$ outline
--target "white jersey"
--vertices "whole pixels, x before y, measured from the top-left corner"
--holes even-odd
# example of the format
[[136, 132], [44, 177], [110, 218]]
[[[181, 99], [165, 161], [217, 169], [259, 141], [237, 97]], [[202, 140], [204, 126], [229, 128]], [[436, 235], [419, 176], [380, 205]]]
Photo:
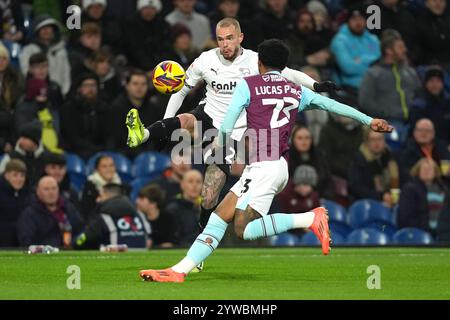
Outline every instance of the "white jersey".
[[[171, 97], [166, 113], [164, 118], [173, 117], [183, 101], [179, 101], [180, 93], [183, 97], [187, 94], [186, 89], [191, 89], [199, 82], [203, 80], [206, 82], [206, 94], [203, 100], [205, 104], [204, 109], [205, 113], [211, 117], [214, 127], [219, 129], [224, 119], [234, 91], [238, 82], [247, 76], [251, 76], [259, 74], [258, 63], [258, 53], [254, 51], [246, 49], [242, 49], [241, 54], [233, 61], [226, 60], [220, 53], [220, 49], [216, 48], [202, 53], [191, 65], [186, 73], [185, 89]], [[296, 84], [303, 85], [309, 88], [313, 87], [314, 80], [305, 74], [295, 70], [285, 68], [281, 74]], [[246, 129], [246, 112], [244, 110], [239, 117], [230, 138], [240, 141]]]

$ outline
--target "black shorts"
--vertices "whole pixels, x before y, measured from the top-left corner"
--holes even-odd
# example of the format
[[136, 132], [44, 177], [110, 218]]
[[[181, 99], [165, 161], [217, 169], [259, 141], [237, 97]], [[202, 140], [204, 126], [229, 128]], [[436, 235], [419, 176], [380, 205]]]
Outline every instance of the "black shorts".
[[202, 123], [202, 131], [204, 132], [210, 129], [214, 128], [213, 121], [211, 117], [204, 111], [205, 102], [200, 102], [198, 106], [188, 113], [194, 115], [197, 121], [201, 121]]

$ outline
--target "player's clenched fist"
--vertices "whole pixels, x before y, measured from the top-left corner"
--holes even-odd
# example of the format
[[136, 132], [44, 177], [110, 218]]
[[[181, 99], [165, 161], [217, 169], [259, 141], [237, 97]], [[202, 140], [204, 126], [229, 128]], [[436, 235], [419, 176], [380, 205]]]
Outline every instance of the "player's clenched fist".
[[377, 132], [392, 132], [393, 130], [393, 128], [386, 120], [382, 119], [373, 119], [370, 125], [371, 129]]

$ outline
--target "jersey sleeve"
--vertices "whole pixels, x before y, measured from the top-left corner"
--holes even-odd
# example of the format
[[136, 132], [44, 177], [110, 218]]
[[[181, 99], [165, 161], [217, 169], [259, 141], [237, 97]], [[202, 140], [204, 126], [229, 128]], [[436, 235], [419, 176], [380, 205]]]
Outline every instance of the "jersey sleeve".
[[330, 112], [346, 117], [351, 118], [365, 125], [370, 126], [373, 119], [365, 114], [359, 111], [352, 107], [316, 93], [306, 88], [302, 87], [302, 95], [300, 104], [299, 111], [303, 111], [307, 110], [318, 109]]
[[194, 61], [189, 67], [186, 72], [186, 76], [185, 85], [189, 88], [193, 88], [199, 81], [203, 80], [203, 75], [204, 65], [203, 67], [204, 53], [194, 60]]
[[308, 88], [312, 90], [314, 89], [314, 84], [316, 81], [312, 78], [306, 74], [297, 70], [291, 69], [287, 67], [282, 70], [281, 74], [287, 79], [292, 82], [300, 86], [303, 86]]
[[227, 138], [231, 133], [239, 116], [243, 110], [245, 108], [249, 105], [250, 101], [250, 91], [247, 83], [245, 80], [241, 80], [237, 85], [234, 92], [229, 106], [223, 122], [219, 130], [219, 145], [222, 146], [225, 142]]

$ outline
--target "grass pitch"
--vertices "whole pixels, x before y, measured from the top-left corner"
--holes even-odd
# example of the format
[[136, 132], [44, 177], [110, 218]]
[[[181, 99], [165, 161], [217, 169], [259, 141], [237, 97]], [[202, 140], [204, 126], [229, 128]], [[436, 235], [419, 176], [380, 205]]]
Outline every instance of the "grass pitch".
[[[172, 265], [185, 255], [186, 250], [157, 250], [145, 252], [112, 253], [90, 252], [62, 252], [51, 255], [28, 255], [21, 252], [0, 251], [0, 299], [177, 299], [364, 299], [450, 299], [450, 249], [382, 248], [334, 248], [329, 256], [322, 256], [319, 248], [223, 249], [217, 250], [206, 262], [203, 272], [189, 275], [183, 284], [175, 284], [142, 282], [138, 276], [138, 270], [149, 268], [164, 268]], [[81, 290], [69, 290], [66, 285], [69, 276], [66, 272], [70, 265], [79, 265], [81, 272]], [[381, 290], [371, 290], [367, 289], [368, 268], [372, 265], [379, 266], [381, 273]]]

